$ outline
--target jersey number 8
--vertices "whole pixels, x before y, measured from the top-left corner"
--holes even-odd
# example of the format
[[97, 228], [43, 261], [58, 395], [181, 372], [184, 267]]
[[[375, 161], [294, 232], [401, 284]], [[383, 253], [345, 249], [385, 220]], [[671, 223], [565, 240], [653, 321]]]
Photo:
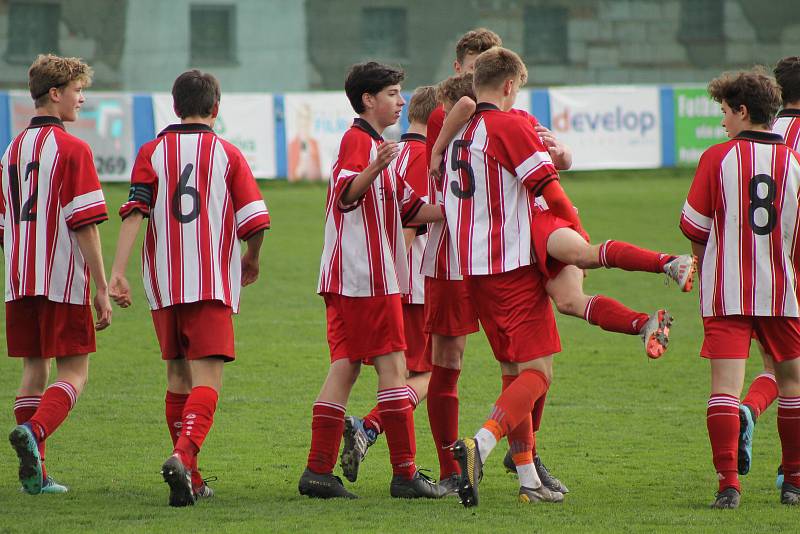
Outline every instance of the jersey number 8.
[[[749, 213], [749, 223], [754, 233], [762, 236], [769, 235], [775, 227], [777, 223], [778, 215], [774, 202], [776, 195], [776, 186], [775, 182], [771, 176], [764, 174], [758, 174], [751, 178], [749, 184], [749, 193], [750, 201], [748, 213]], [[756, 213], [760, 210], [765, 210], [767, 215], [765, 223], [763, 217], [759, 217], [760, 221], [756, 222]], [[760, 187], [763, 183], [766, 187], [766, 194], [759, 194], [764, 192], [764, 187]]]

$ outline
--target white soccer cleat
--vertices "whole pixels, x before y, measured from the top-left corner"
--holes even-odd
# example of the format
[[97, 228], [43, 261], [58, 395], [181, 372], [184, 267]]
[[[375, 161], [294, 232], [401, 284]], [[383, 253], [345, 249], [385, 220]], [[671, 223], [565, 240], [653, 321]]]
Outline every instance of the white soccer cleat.
[[674, 318], [665, 310], [657, 310], [644, 325], [640, 331], [640, 335], [643, 342], [647, 356], [652, 359], [660, 358], [667, 350], [669, 331]]
[[697, 257], [690, 254], [677, 256], [675, 259], [664, 265], [664, 271], [670, 279], [674, 280], [678, 285], [682, 292], [688, 292], [692, 290], [694, 277], [697, 267]]

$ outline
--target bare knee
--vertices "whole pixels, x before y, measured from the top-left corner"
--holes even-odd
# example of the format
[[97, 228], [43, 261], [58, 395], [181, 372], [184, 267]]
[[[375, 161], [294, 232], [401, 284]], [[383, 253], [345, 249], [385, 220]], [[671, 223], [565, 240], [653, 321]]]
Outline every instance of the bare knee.
[[49, 377], [50, 363], [50, 359], [26, 358], [23, 364], [23, 371], [19, 391], [19, 395], [41, 396], [46, 388]]
[[559, 313], [577, 317], [582, 317], [585, 310], [585, 304], [586, 296], [581, 293], [575, 294], [553, 296], [553, 300]]
[[466, 336], [448, 336], [434, 335], [432, 340], [433, 350], [432, 358], [433, 364], [442, 367], [452, 369], [461, 369], [465, 344]]

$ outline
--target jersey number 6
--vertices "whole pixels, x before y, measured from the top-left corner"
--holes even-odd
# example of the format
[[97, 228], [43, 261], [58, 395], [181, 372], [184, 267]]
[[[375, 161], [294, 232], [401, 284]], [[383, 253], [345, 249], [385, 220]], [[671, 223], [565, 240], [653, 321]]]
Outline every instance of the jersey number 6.
[[[762, 236], [770, 234], [777, 224], [778, 213], [773, 203], [776, 196], [776, 184], [771, 176], [764, 174], [758, 174], [751, 178], [749, 184], [749, 193], [750, 201], [748, 213], [749, 213], [749, 223], [754, 233]], [[766, 210], [767, 220], [762, 224], [756, 223], [756, 212], [760, 209]], [[763, 183], [766, 187], [766, 195], [760, 195], [760, 187]]]
[[[183, 169], [180, 176], [178, 185], [172, 197], [172, 215], [182, 223], [188, 223], [194, 221], [199, 216], [200, 210], [200, 198], [199, 191], [194, 187], [188, 185], [188, 181], [191, 175], [193, 168], [193, 164], [189, 163]], [[184, 214], [182, 208], [182, 197], [189, 196], [192, 201], [192, 205], [191, 209], [188, 213]]]
[[459, 199], [467, 199], [472, 197], [475, 192], [475, 181], [474, 172], [469, 162], [466, 160], [458, 158], [458, 154], [462, 148], [467, 150], [470, 146], [473, 140], [462, 140], [454, 140], [451, 161], [451, 169], [454, 171], [463, 170], [467, 172], [468, 183], [466, 189], [461, 189], [460, 184], [458, 180], [453, 180], [450, 184], [452, 193]]

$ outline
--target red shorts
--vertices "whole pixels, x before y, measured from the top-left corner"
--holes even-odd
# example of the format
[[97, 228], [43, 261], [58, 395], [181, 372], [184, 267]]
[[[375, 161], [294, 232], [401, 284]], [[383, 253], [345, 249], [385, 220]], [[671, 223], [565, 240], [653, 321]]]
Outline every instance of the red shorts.
[[800, 319], [792, 317], [768, 317], [733, 315], [734, 316], [703, 317], [704, 339], [700, 354], [703, 358], [716, 359], [748, 359], [751, 341], [753, 337], [761, 343], [767, 353], [777, 362], [792, 360], [800, 357]]
[[526, 266], [507, 272], [494, 275], [472, 276], [466, 277], [467, 284], [484, 330], [497, 360], [503, 362], [523, 362], [554, 354], [561, 351], [560, 340], [551, 303], [544, 287], [546, 281], [541, 273], [533, 266]]
[[232, 309], [221, 302], [207, 300], [191, 303], [178, 304], [152, 311], [152, 317], [162, 354], [163, 360], [184, 359], [193, 360], [218, 356], [227, 361], [235, 360], [234, 343], [234, 333], [232, 321]]
[[403, 304], [403, 312], [405, 339], [407, 347], [405, 352], [406, 362], [406, 366], [409, 371], [421, 373], [432, 371], [432, 349], [430, 339], [430, 335], [424, 332], [425, 318], [424, 304]]
[[547, 253], [547, 242], [551, 234], [556, 230], [563, 228], [574, 228], [573, 224], [556, 216], [548, 210], [543, 210], [537, 206], [534, 210], [531, 222], [531, 231], [532, 247], [537, 269], [549, 280], [555, 278], [567, 264], [561, 262], [551, 257]]
[[346, 358], [353, 362], [362, 361], [370, 364], [370, 358], [394, 352], [400, 352], [406, 349], [404, 330], [402, 302], [399, 294], [371, 297], [350, 297], [338, 294], [324, 293], [327, 318], [327, 335], [332, 362]]
[[8, 354], [12, 357], [29, 357], [48, 358], [81, 355], [96, 352], [95, 329], [90, 306], [55, 302], [43, 296], [30, 296], [6, 302], [6, 331]]
[[460, 336], [473, 333], [479, 330], [477, 313], [470, 297], [466, 284], [463, 280], [448, 280], [432, 278], [425, 276], [425, 320], [424, 331], [428, 333], [446, 336]]

